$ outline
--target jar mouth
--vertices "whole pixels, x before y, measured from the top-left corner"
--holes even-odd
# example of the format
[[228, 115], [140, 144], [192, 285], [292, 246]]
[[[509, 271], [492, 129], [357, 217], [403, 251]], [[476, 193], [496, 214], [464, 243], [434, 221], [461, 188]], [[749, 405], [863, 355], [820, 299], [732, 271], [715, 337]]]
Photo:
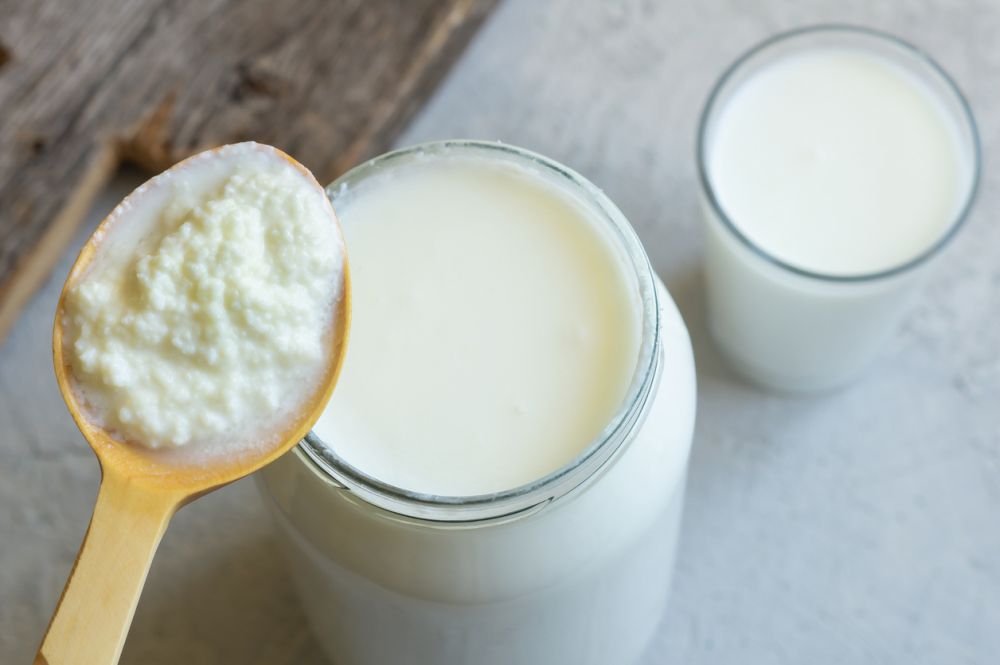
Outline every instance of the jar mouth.
[[539, 172], [569, 187], [592, 211], [633, 270], [639, 298], [641, 339], [634, 372], [621, 405], [601, 432], [575, 457], [564, 465], [532, 482], [498, 492], [464, 496], [448, 496], [416, 492], [384, 482], [349, 463], [311, 431], [299, 444], [295, 452], [330, 483], [340, 487], [366, 502], [401, 516], [440, 522], [472, 522], [509, 517], [530, 512], [568, 493], [594, 477], [627, 444], [646, 411], [645, 407], [658, 377], [660, 362], [659, 302], [654, 273], [641, 242], [622, 213], [601, 190], [575, 171], [534, 152], [502, 143], [471, 140], [447, 140], [420, 144], [387, 153], [355, 167], [325, 188], [332, 202], [337, 193], [355, 186], [392, 164], [425, 157], [446, 156], [474, 156], [498, 158]]
[[[696, 155], [700, 186], [707, 202], [726, 230], [761, 259], [785, 271], [819, 281], [835, 283], [868, 282], [892, 277], [916, 268], [940, 252], [963, 226], [977, 194], [981, 175], [981, 148], [978, 130], [970, 105], [957, 84], [931, 56], [916, 46], [891, 34], [871, 28], [846, 24], [822, 24], [798, 28], [775, 35], [757, 44], [744, 53], [727, 68], [715, 83], [702, 109], [697, 132]], [[805, 42], [805, 48], [811, 47], [809, 40], [824, 38], [839, 46], [856, 43], [873, 52], [892, 53], [891, 60], [897, 64], [909, 65], [908, 70], [917, 69], [918, 77], [934, 86], [935, 95], [946, 106], [945, 112], [953, 118], [966, 159], [971, 162], [966, 191], [946, 231], [931, 245], [915, 256], [887, 269], [853, 274], [836, 274], [806, 269], [792, 264], [775, 256], [750, 239], [726, 213], [713, 186], [709, 171], [707, 154], [710, 134], [717, 111], [724, 107], [723, 97], [742, 82], [741, 75], [752, 72], [760, 61], [770, 62], [767, 56], [783, 57], [782, 48], [793, 49], [797, 42]]]

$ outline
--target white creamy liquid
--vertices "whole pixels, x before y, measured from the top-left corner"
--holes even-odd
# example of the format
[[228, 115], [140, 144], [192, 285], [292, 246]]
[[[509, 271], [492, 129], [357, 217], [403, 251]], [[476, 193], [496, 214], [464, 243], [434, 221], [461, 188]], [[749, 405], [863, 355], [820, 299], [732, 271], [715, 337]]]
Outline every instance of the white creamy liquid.
[[551, 176], [504, 162], [459, 156], [417, 159], [335, 195], [334, 206], [344, 227], [352, 267], [353, 307], [351, 339], [337, 391], [314, 430], [340, 457], [372, 477], [408, 490], [439, 495], [477, 495], [513, 488], [540, 478], [570, 461], [595, 439], [621, 405], [635, 369], [640, 335], [638, 291], [626, 272], [624, 260], [594, 222], [594, 213]]
[[926, 86], [900, 67], [874, 54], [847, 48], [821, 48], [780, 59], [757, 72], [738, 87], [719, 114], [708, 152], [708, 170], [721, 207], [739, 230], [764, 251], [795, 267], [831, 275], [855, 275], [887, 270], [915, 258], [940, 239], [954, 219], [965, 187], [968, 156], [962, 153], [955, 124]]
[[[333, 205], [343, 217], [351, 260], [356, 315], [344, 373], [318, 432], [335, 451], [373, 476], [416, 490], [469, 495], [530, 482], [579, 452], [606, 423], [622, 398], [641, 355], [644, 369], [637, 418], [618, 432], [626, 438], [614, 456], [566, 494], [562, 476], [521, 494], [528, 502], [470, 523], [462, 506], [436, 502], [443, 521], [422, 520], [425, 501], [400, 501], [382, 509], [362, 490], [346, 488], [311, 458], [309, 442], [265, 468], [257, 479], [275, 518], [305, 612], [320, 644], [335, 662], [345, 665], [424, 663], [439, 665], [623, 665], [636, 662], [661, 622], [679, 530], [696, 395], [690, 343], [682, 319], [666, 290], [653, 279], [622, 214], [590, 185], [559, 176], [563, 168], [517, 149], [493, 144], [452, 142], [426, 145], [376, 160], [345, 176], [351, 190], [337, 190]], [[638, 338], [650, 341], [651, 356], [638, 352]]]

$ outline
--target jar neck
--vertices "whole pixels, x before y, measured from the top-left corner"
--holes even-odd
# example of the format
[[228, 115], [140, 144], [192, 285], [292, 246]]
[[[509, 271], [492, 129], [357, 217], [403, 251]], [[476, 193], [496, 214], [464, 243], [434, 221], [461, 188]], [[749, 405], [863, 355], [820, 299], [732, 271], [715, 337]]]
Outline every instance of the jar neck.
[[385, 490], [373, 483], [353, 478], [348, 464], [333, 454], [312, 431], [292, 452], [311, 470], [337, 491], [348, 492], [376, 510], [384, 511], [390, 518], [442, 527], [471, 528], [496, 525], [529, 517], [561, 502], [571, 500], [607, 471], [628, 448], [645, 421], [662, 373], [663, 359], [658, 336], [648, 379], [618, 425], [600, 444], [603, 455], [595, 456], [586, 463], [574, 466], [563, 474], [561, 469], [553, 476], [511, 492], [510, 496], [486, 495], [463, 497], [439, 497], [409, 493], [390, 486]]

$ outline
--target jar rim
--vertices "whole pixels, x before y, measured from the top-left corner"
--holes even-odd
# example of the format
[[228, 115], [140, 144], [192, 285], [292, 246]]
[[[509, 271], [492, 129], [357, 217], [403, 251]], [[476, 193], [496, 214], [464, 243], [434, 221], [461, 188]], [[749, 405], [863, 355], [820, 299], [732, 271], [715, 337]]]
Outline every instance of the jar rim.
[[569, 187], [611, 232], [627, 262], [634, 269], [641, 310], [641, 339], [635, 370], [621, 405], [601, 432], [574, 458], [559, 468], [531, 482], [509, 489], [491, 493], [465, 496], [448, 496], [416, 492], [384, 482], [348, 463], [313, 432], [309, 432], [296, 449], [300, 456], [328, 481], [370, 504], [401, 516], [435, 522], [474, 522], [508, 518], [529, 513], [570, 492], [595, 477], [630, 439], [637, 423], [641, 421], [659, 372], [660, 311], [654, 273], [642, 244], [623, 214], [602, 191], [577, 172], [532, 151], [502, 143], [474, 140], [447, 140], [422, 143], [389, 152], [356, 166], [327, 186], [326, 191], [332, 203], [337, 192], [358, 184], [387, 166], [413, 158], [442, 155], [497, 157], [537, 170]]
[[[978, 192], [982, 166], [980, 136], [971, 107], [958, 85], [940, 64], [922, 49], [892, 34], [868, 27], [848, 24], [828, 23], [801, 27], [776, 34], [758, 43], [739, 56], [721, 75], [712, 87], [699, 118], [696, 143], [696, 156], [699, 184], [707, 202], [726, 230], [758, 257], [783, 270], [807, 278], [830, 283], [848, 283], [869, 282], [892, 277], [915, 268], [939, 253], [964, 225]], [[936, 79], [958, 109], [954, 119], [959, 132], [967, 133], [971, 163], [967, 192], [947, 229], [936, 241], [914, 256], [889, 268], [853, 274], [839, 274], [807, 269], [778, 258], [748, 237], [724, 210], [713, 186], [707, 163], [708, 128], [717, 111], [717, 102], [732, 80], [746, 68], [752, 67], [757, 58], [793, 41], [822, 35], [831, 35], [867, 39], [872, 43], [893, 48], [911, 63], [922, 67], [925, 74]]]

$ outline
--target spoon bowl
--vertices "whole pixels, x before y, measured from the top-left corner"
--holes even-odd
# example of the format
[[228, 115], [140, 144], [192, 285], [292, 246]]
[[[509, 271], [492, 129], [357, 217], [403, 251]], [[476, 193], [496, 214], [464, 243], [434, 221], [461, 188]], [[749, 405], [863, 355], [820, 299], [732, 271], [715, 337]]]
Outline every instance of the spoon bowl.
[[[112, 225], [123, 222], [115, 211], [101, 223], [83, 247], [64, 284], [57, 307], [53, 331], [53, 357], [56, 380], [71, 415], [98, 458], [103, 476], [91, 523], [63, 593], [37, 655], [35, 665], [58, 665], [65, 664], [107, 665], [118, 660], [153, 554], [172, 515], [179, 507], [211, 491], [254, 472], [284, 454], [305, 436], [327, 405], [343, 364], [350, 324], [351, 302], [350, 278], [346, 256], [343, 263], [343, 285], [339, 299], [331, 311], [332, 323], [327, 364], [313, 391], [304, 398], [270, 446], [248, 446], [238, 454], [213, 456], [195, 463], [170, 454], [170, 450], [152, 449], [120, 439], [92, 419], [74, 389], [72, 369], [65, 356], [64, 319], [66, 294], [86, 275]], [[307, 169], [284, 153], [262, 146], [279, 154], [323, 191]], [[171, 170], [184, 168], [189, 159], [174, 166]], [[221, 148], [209, 152], [217, 156]]]

